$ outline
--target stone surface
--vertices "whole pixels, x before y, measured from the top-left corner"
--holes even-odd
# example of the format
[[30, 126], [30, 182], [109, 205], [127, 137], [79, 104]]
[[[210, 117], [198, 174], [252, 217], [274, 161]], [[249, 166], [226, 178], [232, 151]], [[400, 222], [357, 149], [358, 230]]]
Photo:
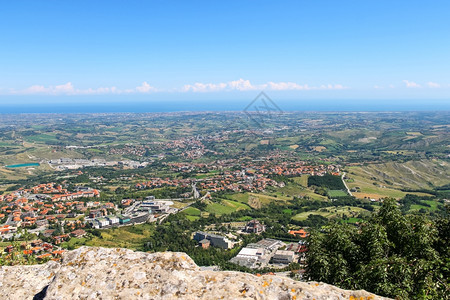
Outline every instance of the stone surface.
[[34, 295], [40, 293], [51, 281], [59, 270], [60, 268], [60, 264], [53, 261], [47, 263], [42, 265], [12, 266], [6, 266], [0, 267], [0, 299], [32, 299]]
[[150, 254], [118, 248], [114, 249], [82, 247], [76, 250], [66, 253], [61, 264], [50, 262], [44, 265], [4, 267], [0, 268], [0, 290], [4, 299], [31, 299], [41, 292], [36, 298], [55, 299], [189, 299], [311, 299], [386, 299], [363, 291], [347, 291], [324, 283], [294, 281], [290, 279], [271, 275], [259, 276], [238, 272], [216, 271], [202, 271], [187, 254], [166, 252]]

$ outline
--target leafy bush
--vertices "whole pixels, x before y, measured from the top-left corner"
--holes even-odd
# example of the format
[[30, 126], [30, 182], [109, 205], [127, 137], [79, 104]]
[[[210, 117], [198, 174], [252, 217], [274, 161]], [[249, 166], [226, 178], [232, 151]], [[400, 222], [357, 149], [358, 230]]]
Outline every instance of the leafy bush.
[[307, 275], [311, 279], [336, 285], [348, 289], [364, 289], [377, 294], [400, 299], [448, 299], [450, 268], [449, 248], [450, 242], [449, 234], [450, 228], [448, 215], [438, 220], [433, 222], [422, 216], [407, 216], [403, 215], [394, 199], [386, 199], [378, 213], [368, 222], [362, 224], [360, 228], [348, 225], [333, 225], [323, 232], [312, 232], [310, 237], [309, 244]]

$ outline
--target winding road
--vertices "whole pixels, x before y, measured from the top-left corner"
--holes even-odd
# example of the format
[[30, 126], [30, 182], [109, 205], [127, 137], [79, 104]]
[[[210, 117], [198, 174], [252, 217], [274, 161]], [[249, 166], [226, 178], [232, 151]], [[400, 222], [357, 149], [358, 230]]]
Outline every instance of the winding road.
[[344, 178], [346, 174], [346, 172], [344, 172], [341, 177], [343, 183], [347, 190], [347, 193], [351, 196], [353, 196], [344, 179]]

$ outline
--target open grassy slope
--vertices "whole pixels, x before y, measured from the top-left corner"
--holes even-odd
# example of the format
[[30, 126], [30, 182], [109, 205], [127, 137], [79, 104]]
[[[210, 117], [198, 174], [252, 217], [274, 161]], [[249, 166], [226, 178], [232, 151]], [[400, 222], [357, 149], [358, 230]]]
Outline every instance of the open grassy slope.
[[342, 206], [344, 207], [336, 207], [338, 208], [332, 207], [323, 208], [313, 211], [303, 212], [298, 214], [293, 217], [294, 220], [302, 221], [307, 219], [309, 215], [320, 215], [329, 219], [336, 218], [336, 217], [340, 218], [343, 215], [347, 217], [354, 217], [358, 216], [361, 212], [367, 212], [368, 214], [368, 211], [362, 208], [358, 207]]
[[[400, 198], [407, 194], [403, 190], [411, 190], [426, 189], [431, 190], [435, 187], [450, 183], [450, 166], [448, 162], [441, 160], [421, 160], [419, 161], [410, 161], [402, 163], [396, 162], [389, 162], [381, 164], [373, 164], [365, 166], [349, 167], [347, 176], [350, 180], [347, 181], [349, 188], [360, 187], [360, 192], [352, 193], [359, 198], [367, 197], [374, 198], [389, 197]], [[427, 195], [422, 193], [415, 193], [419, 195]]]
[[74, 247], [78, 247], [84, 244], [84, 245], [102, 247], [117, 247], [133, 249], [135, 250], [142, 247], [143, 241], [151, 235], [155, 226], [151, 224], [139, 224], [139, 225], [119, 227], [114, 228], [110, 229], [106, 229], [101, 231], [101, 237], [94, 237], [88, 240], [82, 239], [79, 242], [79, 239], [72, 239], [67, 243], [72, 243]]
[[394, 162], [390, 162], [382, 164], [376, 164], [359, 167], [350, 167], [349, 172], [351, 177], [356, 177], [365, 178], [368, 180], [377, 181], [389, 187], [396, 188], [423, 189], [432, 189], [435, 187], [450, 183], [450, 166], [448, 162], [441, 160], [421, 160], [419, 161], [410, 161], [402, 163]]

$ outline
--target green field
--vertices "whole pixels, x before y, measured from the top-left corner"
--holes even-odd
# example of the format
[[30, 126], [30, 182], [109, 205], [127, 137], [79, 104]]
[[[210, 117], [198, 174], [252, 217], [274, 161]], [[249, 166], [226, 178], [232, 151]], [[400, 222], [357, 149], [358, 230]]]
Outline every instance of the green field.
[[288, 182], [283, 188], [279, 188], [276, 194], [287, 200], [286, 196], [287, 197], [308, 197], [315, 200], [327, 200], [327, 197], [314, 193], [314, 191], [306, 187], [307, 185], [308, 175], [302, 175], [302, 177], [294, 177], [294, 183]]
[[360, 214], [359, 213], [363, 212], [367, 212], [368, 211], [362, 208], [358, 207], [343, 206], [345, 207], [336, 207], [338, 208], [332, 207], [322, 208], [317, 210], [305, 212], [300, 213], [294, 216], [293, 219], [298, 221], [302, 221], [307, 219], [309, 215], [313, 214], [316, 215], [320, 215], [329, 219], [336, 217], [340, 218], [343, 214], [344, 215], [348, 217], [355, 217]]
[[188, 215], [195, 216], [200, 216], [201, 212], [199, 209], [193, 207], [189, 207], [187, 208], [182, 212]]
[[[116, 247], [127, 248], [135, 250], [141, 248], [145, 239], [149, 237], [152, 233], [154, 229], [154, 225], [145, 223], [147, 224], [143, 224], [128, 226], [118, 227], [110, 229], [101, 230], [101, 238], [95, 236], [91, 239], [85, 241], [85, 245], [90, 246], [105, 247], [109, 247], [111, 248]], [[81, 246], [76, 244], [76, 239], [72, 238], [68, 243], [73, 243], [77, 246]]]
[[277, 192], [273, 195], [269, 195], [258, 193], [238, 193], [225, 196], [229, 199], [234, 200], [242, 204], [247, 204], [246, 207], [260, 208], [262, 206], [267, 205], [272, 202], [280, 202], [278, 201], [286, 202], [292, 200], [292, 198], [287, 196], [280, 192]]
[[410, 210], [411, 211], [417, 211], [421, 209], [423, 209], [431, 211], [436, 211], [437, 207], [438, 207], [438, 203], [436, 201], [430, 200], [423, 200], [422, 202], [426, 203], [427, 204], [431, 206], [419, 205], [421, 204], [415, 204], [411, 205]]
[[235, 211], [249, 209], [251, 208], [247, 205], [243, 203], [231, 200], [228, 200], [222, 199], [220, 203], [210, 201], [207, 206], [206, 209], [207, 212], [212, 213], [218, 215], [229, 214]]
[[309, 175], [302, 175], [298, 177], [295, 177], [293, 178], [294, 182], [306, 188], [307, 186], [308, 188], [308, 179]]
[[171, 206], [178, 209], [181, 209], [185, 207], [191, 203], [193, 202], [184, 202], [176, 201], [172, 200], [173, 203], [175, 203]]
[[191, 221], [195, 221], [199, 219], [201, 215], [201, 211], [199, 209], [192, 207], [187, 207], [183, 212], [185, 215], [186, 213], [186, 218]]
[[186, 215], [186, 218], [190, 221], [195, 221], [201, 218], [199, 217], [201, 216]]
[[87, 238], [71, 238], [70, 240], [65, 242], [61, 243], [61, 247], [63, 248], [70, 249], [74, 249], [82, 246], [85, 245], [88, 240]]
[[39, 135], [35, 135], [26, 137], [26, 140], [32, 142], [40, 142], [44, 143], [49, 142], [57, 142], [58, 140], [54, 135], [44, 134], [37, 134]]
[[330, 190], [327, 192], [329, 197], [331, 198], [340, 197], [344, 197], [349, 195], [345, 192], [341, 190]]
[[229, 198], [236, 201], [248, 204], [249, 197], [248, 193], [237, 193], [235, 194], [229, 195]]

